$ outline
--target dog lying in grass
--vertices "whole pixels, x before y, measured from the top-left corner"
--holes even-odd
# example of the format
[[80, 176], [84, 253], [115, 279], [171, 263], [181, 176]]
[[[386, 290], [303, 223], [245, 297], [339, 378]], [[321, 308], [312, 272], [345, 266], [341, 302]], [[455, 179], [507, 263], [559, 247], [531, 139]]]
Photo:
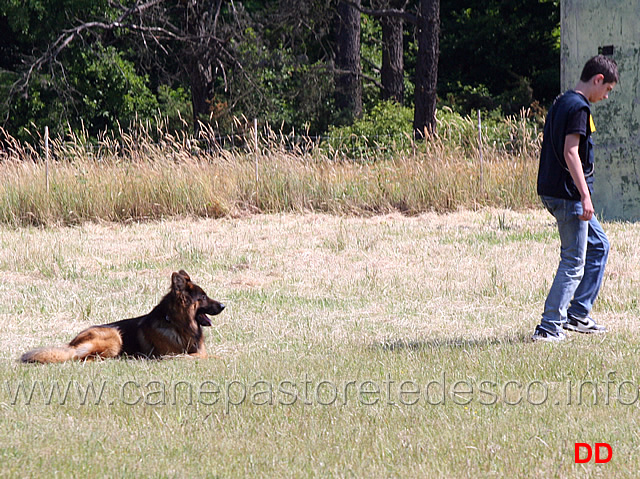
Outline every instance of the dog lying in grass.
[[208, 315], [218, 315], [225, 308], [223, 304], [209, 298], [202, 288], [192, 282], [189, 276], [183, 269], [171, 276], [171, 290], [150, 313], [139, 317], [122, 320], [103, 325], [93, 326], [81, 332], [65, 346], [41, 348], [22, 354], [21, 362], [54, 363], [75, 360], [89, 360], [99, 358], [111, 358], [125, 355], [137, 358], [156, 358], [169, 355], [179, 355], [184, 354], [201, 358], [207, 358], [202, 327], [213, 325]]

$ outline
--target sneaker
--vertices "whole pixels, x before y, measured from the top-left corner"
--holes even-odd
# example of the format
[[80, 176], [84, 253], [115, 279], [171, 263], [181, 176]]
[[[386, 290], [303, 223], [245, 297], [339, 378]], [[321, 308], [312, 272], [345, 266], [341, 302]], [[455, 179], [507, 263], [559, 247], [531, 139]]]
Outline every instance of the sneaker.
[[539, 341], [550, 342], [559, 342], [565, 340], [567, 336], [563, 331], [559, 331], [554, 333], [548, 331], [544, 329], [539, 326], [538, 325], [531, 339], [535, 342]]
[[567, 330], [588, 334], [593, 333], [602, 333], [606, 332], [606, 327], [598, 324], [589, 316], [582, 318], [577, 317], [572, 315], [568, 315], [567, 322], [563, 323], [563, 328]]

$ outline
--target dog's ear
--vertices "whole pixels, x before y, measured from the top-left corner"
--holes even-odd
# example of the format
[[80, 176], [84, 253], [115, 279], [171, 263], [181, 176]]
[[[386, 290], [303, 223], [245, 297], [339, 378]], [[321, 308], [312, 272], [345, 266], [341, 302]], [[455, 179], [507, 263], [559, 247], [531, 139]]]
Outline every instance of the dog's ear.
[[187, 281], [191, 281], [189, 276], [187, 272], [183, 270], [181, 270], [177, 273], [184, 277], [185, 280]]
[[182, 274], [181, 275], [182, 271], [178, 273], [173, 272], [172, 277], [172, 288], [174, 291], [181, 292], [185, 290], [188, 279], [188, 275], [186, 279]]

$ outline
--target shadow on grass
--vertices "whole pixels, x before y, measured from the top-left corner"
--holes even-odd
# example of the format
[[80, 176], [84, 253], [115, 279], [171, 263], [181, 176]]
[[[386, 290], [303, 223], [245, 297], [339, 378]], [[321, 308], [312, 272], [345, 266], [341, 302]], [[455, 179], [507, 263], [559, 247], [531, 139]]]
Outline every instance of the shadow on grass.
[[492, 346], [511, 345], [526, 343], [531, 343], [531, 334], [522, 332], [516, 335], [512, 335], [498, 338], [494, 337], [484, 338], [462, 338], [464, 337], [421, 340], [409, 340], [405, 339], [389, 340], [373, 343], [371, 349], [393, 352], [398, 351], [418, 351], [440, 349], [457, 349], [484, 348]]

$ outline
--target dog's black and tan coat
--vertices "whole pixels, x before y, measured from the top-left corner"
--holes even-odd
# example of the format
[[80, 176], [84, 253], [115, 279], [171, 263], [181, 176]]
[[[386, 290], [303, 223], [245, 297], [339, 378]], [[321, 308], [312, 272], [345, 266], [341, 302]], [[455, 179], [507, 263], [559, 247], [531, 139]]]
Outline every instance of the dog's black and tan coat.
[[179, 355], [184, 354], [203, 358], [207, 356], [204, 342], [203, 327], [212, 325], [209, 315], [216, 315], [222, 312], [224, 305], [209, 298], [202, 288], [192, 282], [188, 274], [182, 270], [172, 274], [170, 291], [150, 313], [139, 317], [91, 327], [81, 332], [65, 346], [41, 348], [25, 353], [21, 358], [22, 362], [52, 363], [73, 360], [83, 360], [101, 358], [110, 358], [124, 355], [137, 358], [156, 358], [169, 355]]

